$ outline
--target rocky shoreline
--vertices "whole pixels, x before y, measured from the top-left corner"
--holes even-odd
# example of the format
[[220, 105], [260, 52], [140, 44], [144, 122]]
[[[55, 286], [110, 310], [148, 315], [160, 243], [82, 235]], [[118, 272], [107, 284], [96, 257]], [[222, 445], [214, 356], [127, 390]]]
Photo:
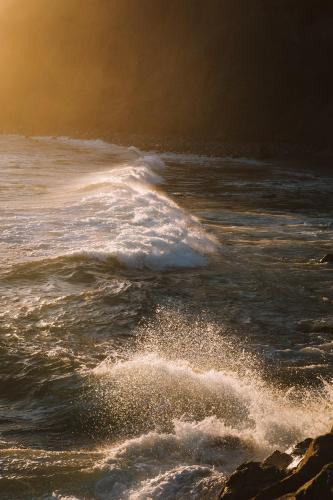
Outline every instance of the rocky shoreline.
[[309, 438], [298, 444], [288, 453], [283, 453], [276, 451], [262, 462], [247, 462], [239, 466], [236, 470], [225, 482], [218, 500], [273, 500], [277, 499], [290, 500], [298, 499], [317, 500], [333, 499], [333, 427], [331, 432], [313, 439]]

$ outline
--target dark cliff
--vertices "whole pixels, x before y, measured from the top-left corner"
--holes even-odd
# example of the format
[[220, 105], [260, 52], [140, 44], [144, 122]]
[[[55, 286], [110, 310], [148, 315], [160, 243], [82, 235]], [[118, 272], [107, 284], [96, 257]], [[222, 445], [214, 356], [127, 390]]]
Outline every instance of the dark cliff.
[[321, 150], [329, 149], [332, 143], [333, 89], [333, 2], [322, 0], [82, 0], [6, 0], [0, 8], [0, 125], [3, 131], [46, 134], [82, 134], [112, 137], [112, 134], [181, 137], [204, 141], [237, 142], [269, 142], [310, 145]]

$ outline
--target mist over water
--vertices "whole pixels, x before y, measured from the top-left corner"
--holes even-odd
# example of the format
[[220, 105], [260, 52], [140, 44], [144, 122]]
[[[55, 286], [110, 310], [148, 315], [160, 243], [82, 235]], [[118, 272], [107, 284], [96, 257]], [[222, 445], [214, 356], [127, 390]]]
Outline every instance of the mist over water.
[[160, 156], [103, 142], [66, 138], [1, 136], [0, 241], [0, 343], [0, 460], [3, 473], [0, 486], [5, 498], [76, 498], [80, 499], [215, 498], [223, 477], [245, 460], [261, 459], [276, 449], [286, 450], [301, 439], [327, 431], [332, 425], [332, 291], [330, 266], [318, 261], [329, 250], [332, 237], [332, 182], [327, 173], [319, 175], [307, 166], [259, 162], [244, 158], [216, 158], [165, 153]]
[[[122, 489], [119, 498], [144, 498], [149, 494], [170, 498], [191, 493], [195, 498], [194, 489], [198, 488], [197, 494], [200, 499], [200, 481], [211, 480], [211, 499], [221, 484], [221, 477], [216, 476], [216, 471], [230, 473], [245, 460], [262, 459], [277, 448], [285, 450], [307, 436], [314, 436], [330, 428], [333, 403], [332, 384], [324, 382], [314, 389], [292, 387], [288, 390], [265, 378], [263, 365], [255, 356], [244, 350], [237, 339], [206, 318], [188, 317], [185, 312], [168, 307], [159, 309], [154, 320], [139, 331], [135, 349], [116, 362], [105, 360], [93, 370], [92, 384], [96, 399], [96, 413], [109, 433], [122, 435], [125, 428], [129, 436], [118, 445], [109, 447], [103, 467], [109, 474], [98, 486], [107, 485], [118, 499], [119, 480]], [[318, 406], [322, 411], [318, 416]]]

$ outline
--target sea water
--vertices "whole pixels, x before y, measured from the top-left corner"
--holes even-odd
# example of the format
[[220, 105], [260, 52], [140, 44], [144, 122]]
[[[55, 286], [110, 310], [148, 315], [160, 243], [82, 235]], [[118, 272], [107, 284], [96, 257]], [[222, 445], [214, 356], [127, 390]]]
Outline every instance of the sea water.
[[216, 498], [224, 478], [245, 460], [262, 459], [276, 449], [283, 451], [304, 438], [328, 431], [332, 425], [333, 288], [331, 264], [320, 263], [320, 258], [331, 250], [333, 203], [332, 173], [315, 165], [179, 154], [171, 152], [158, 154], [96, 140], [47, 137], [0, 136], [0, 372], [0, 428], [0, 498], [155, 499]]

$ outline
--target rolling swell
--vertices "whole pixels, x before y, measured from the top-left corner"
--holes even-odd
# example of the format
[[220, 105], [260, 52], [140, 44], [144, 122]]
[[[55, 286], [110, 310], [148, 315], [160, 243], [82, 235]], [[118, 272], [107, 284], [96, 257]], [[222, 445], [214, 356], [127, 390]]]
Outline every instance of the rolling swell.
[[[67, 152], [69, 168], [65, 168], [66, 182], [53, 185], [49, 171], [38, 176], [38, 186], [43, 185], [45, 193], [36, 202], [30, 190], [31, 200], [26, 199], [27, 212], [8, 212], [8, 220], [4, 234], [4, 242], [8, 249], [15, 245], [18, 262], [22, 262], [22, 253], [30, 261], [50, 259], [73, 255], [86, 258], [104, 260], [116, 260], [122, 265], [137, 268], [148, 268], [158, 270], [175, 267], [195, 267], [206, 263], [205, 254], [216, 252], [217, 244], [213, 237], [207, 234], [197, 220], [155, 186], [164, 182], [160, 174], [166, 166], [156, 155], [142, 153], [135, 148], [121, 148], [99, 141], [82, 141], [63, 138], [55, 140], [46, 137], [42, 143], [44, 147], [60, 149], [65, 157]], [[97, 162], [95, 168], [77, 175], [74, 168], [75, 164], [86, 151], [95, 151], [103, 165]], [[37, 153], [37, 160], [41, 162], [46, 153], [42, 150]], [[15, 263], [15, 256], [11, 257], [11, 264]], [[31, 214], [31, 203], [34, 209]], [[25, 163], [21, 167], [28, 168]], [[117, 160], [113, 157], [117, 153]]]
[[[99, 241], [98, 246], [72, 251], [102, 260], [110, 257], [115, 258], [122, 264], [132, 267], [145, 267], [158, 270], [173, 267], [195, 267], [205, 263], [204, 253], [213, 253], [216, 247], [214, 239], [205, 234], [196, 220], [184, 211], [167, 196], [153, 188], [154, 184], [162, 182], [149, 165], [154, 163], [151, 157], [139, 161], [139, 166], [124, 166], [113, 170], [109, 176], [103, 175], [101, 179], [90, 180], [90, 184], [80, 188], [91, 192], [81, 201], [87, 206], [97, 207], [97, 215], [93, 222], [105, 229], [114, 231], [112, 241], [107, 242]], [[108, 184], [112, 186], [111, 194], [104, 189]], [[108, 221], [112, 221], [110, 229]]]

